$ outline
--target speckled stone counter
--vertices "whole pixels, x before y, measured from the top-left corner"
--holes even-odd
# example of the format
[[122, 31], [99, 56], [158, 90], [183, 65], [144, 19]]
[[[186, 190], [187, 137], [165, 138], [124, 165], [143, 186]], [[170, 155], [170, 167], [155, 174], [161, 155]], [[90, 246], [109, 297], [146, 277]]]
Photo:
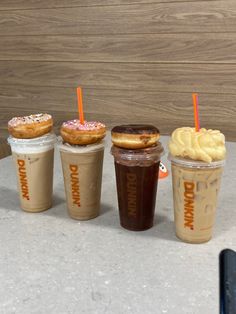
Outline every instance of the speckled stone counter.
[[[108, 137], [105, 156], [102, 195], [102, 211], [100, 217], [86, 222], [79, 222], [69, 218], [66, 211], [62, 172], [58, 152], [55, 157], [54, 204], [53, 209], [37, 214], [23, 213], [19, 208], [16, 187], [16, 181], [11, 156], [0, 161], [0, 194], [1, 198], [0, 217], [0, 314], [28, 314], [102, 313], [121, 314], [129, 313], [140, 314], [148, 313], [193, 314], [218, 314], [218, 255], [221, 249], [228, 247], [236, 250], [236, 143], [228, 143], [228, 159], [223, 178], [218, 208], [216, 225], [213, 239], [206, 244], [194, 245], [182, 243], [176, 238], [174, 233], [171, 176], [159, 182], [156, 211], [156, 222], [152, 229], [140, 233], [123, 230], [119, 225], [114, 169], [112, 156], [109, 155], [110, 141]], [[166, 148], [167, 138], [162, 137], [162, 141]]]

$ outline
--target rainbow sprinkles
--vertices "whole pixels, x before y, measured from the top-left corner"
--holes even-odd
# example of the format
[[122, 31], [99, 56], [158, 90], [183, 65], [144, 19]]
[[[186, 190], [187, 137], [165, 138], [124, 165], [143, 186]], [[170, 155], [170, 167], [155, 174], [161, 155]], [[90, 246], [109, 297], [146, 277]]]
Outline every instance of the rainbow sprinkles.
[[86, 121], [85, 120], [83, 124], [77, 119], [73, 119], [75, 120], [70, 120], [66, 122], [64, 122], [62, 126], [67, 128], [80, 131], [92, 131], [97, 130], [101, 128], [105, 128], [105, 125], [99, 122], [93, 121], [88, 122]]

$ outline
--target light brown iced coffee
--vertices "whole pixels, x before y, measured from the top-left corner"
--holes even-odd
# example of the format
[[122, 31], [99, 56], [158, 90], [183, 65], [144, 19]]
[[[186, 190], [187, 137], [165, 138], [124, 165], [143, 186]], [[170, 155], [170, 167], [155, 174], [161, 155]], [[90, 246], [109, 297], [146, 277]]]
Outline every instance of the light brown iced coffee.
[[54, 154], [54, 150], [52, 149], [45, 152], [38, 153], [32, 154], [18, 154], [13, 152], [13, 158], [15, 163], [17, 176], [18, 187], [20, 198], [21, 206], [23, 210], [30, 212], [38, 212], [43, 211], [51, 207], [52, 203], [53, 163]]
[[79, 146], [60, 145], [60, 150], [63, 172], [66, 197], [68, 212], [72, 218], [80, 220], [86, 220], [94, 218], [99, 215], [100, 207], [102, 172], [103, 164], [104, 144], [102, 143], [79, 147]]
[[174, 199], [176, 235], [181, 239], [187, 242], [201, 243], [210, 240], [215, 220], [215, 215], [217, 200], [223, 168], [219, 165], [215, 168], [208, 168], [203, 166], [200, 168], [198, 163], [197, 168], [179, 165], [177, 159], [172, 161], [172, 167], [173, 189]]
[[10, 134], [8, 141], [11, 147], [13, 158], [15, 164], [21, 205], [22, 209], [28, 212], [40, 212], [46, 210], [51, 207], [52, 203], [53, 168], [54, 151], [54, 147], [56, 140], [56, 136], [52, 133], [53, 123], [52, 116], [46, 113], [40, 113], [27, 116], [17, 117], [12, 118], [8, 123], [8, 130]]
[[18, 188], [20, 199], [21, 207], [24, 211], [31, 212], [40, 212], [49, 209], [52, 204], [53, 174], [54, 148], [56, 137], [54, 134], [49, 134], [33, 139], [19, 139], [11, 137], [8, 140], [11, 146], [13, 159], [15, 164]]
[[217, 199], [219, 191], [225, 156], [225, 147], [223, 134], [217, 131], [201, 129], [198, 133], [192, 128], [181, 128], [174, 131], [169, 144], [170, 154], [170, 158], [172, 165], [172, 180], [174, 208], [176, 235], [185, 242], [196, 243], [201, 243], [209, 241], [212, 237], [212, 233], [215, 220], [215, 215], [217, 203]]
[[[103, 139], [106, 134], [106, 126], [100, 122], [92, 121], [88, 122], [81, 118], [67, 121], [62, 124], [60, 131], [62, 138], [59, 144], [59, 148], [60, 152], [64, 178], [64, 182], [68, 212], [71, 218], [82, 220], [88, 220], [99, 216], [100, 206], [101, 190], [104, 147]], [[79, 97], [80, 101], [83, 100]]]

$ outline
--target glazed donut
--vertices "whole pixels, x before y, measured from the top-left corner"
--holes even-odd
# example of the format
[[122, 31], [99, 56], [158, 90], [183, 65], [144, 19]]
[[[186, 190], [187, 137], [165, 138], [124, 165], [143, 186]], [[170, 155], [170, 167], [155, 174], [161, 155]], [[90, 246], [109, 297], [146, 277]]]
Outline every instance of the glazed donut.
[[48, 114], [44, 114], [40, 113], [42, 114], [36, 114], [28, 116], [20, 117], [15, 117], [11, 119], [8, 123], [8, 130], [11, 135], [16, 138], [27, 139], [39, 137], [50, 132], [52, 130], [53, 124], [52, 116]]
[[129, 124], [131, 125], [122, 125], [114, 127], [111, 132], [112, 140], [112, 141], [114, 145], [122, 148], [133, 149], [140, 149], [149, 147], [157, 144], [157, 142], [160, 136], [159, 130], [155, 127], [151, 125], [133, 124]]
[[106, 129], [105, 125], [99, 122], [92, 121], [90, 122], [85, 121], [82, 125], [78, 119], [74, 119], [63, 123], [60, 132], [64, 142], [74, 145], [86, 145], [95, 143], [99, 141], [105, 137], [106, 133]]

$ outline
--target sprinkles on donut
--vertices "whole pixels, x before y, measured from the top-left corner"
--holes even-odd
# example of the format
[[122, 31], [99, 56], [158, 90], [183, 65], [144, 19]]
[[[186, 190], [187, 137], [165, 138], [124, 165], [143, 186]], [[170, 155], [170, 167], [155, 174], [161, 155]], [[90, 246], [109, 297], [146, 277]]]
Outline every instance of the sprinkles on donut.
[[87, 122], [89, 121], [84, 121], [84, 123], [81, 123], [79, 119], [74, 119], [63, 123], [60, 132], [64, 142], [68, 143], [72, 145], [86, 145], [95, 143], [99, 141], [105, 137], [106, 133], [106, 128], [104, 124], [99, 122], [93, 121]]
[[8, 123], [8, 130], [11, 135], [16, 138], [26, 139], [35, 138], [46, 134], [52, 131], [53, 123], [52, 116], [48, 114], [39, 113], [41, 114], [35, 114], [27, 116], [19, 117], [15, 117], [11, 119]]

